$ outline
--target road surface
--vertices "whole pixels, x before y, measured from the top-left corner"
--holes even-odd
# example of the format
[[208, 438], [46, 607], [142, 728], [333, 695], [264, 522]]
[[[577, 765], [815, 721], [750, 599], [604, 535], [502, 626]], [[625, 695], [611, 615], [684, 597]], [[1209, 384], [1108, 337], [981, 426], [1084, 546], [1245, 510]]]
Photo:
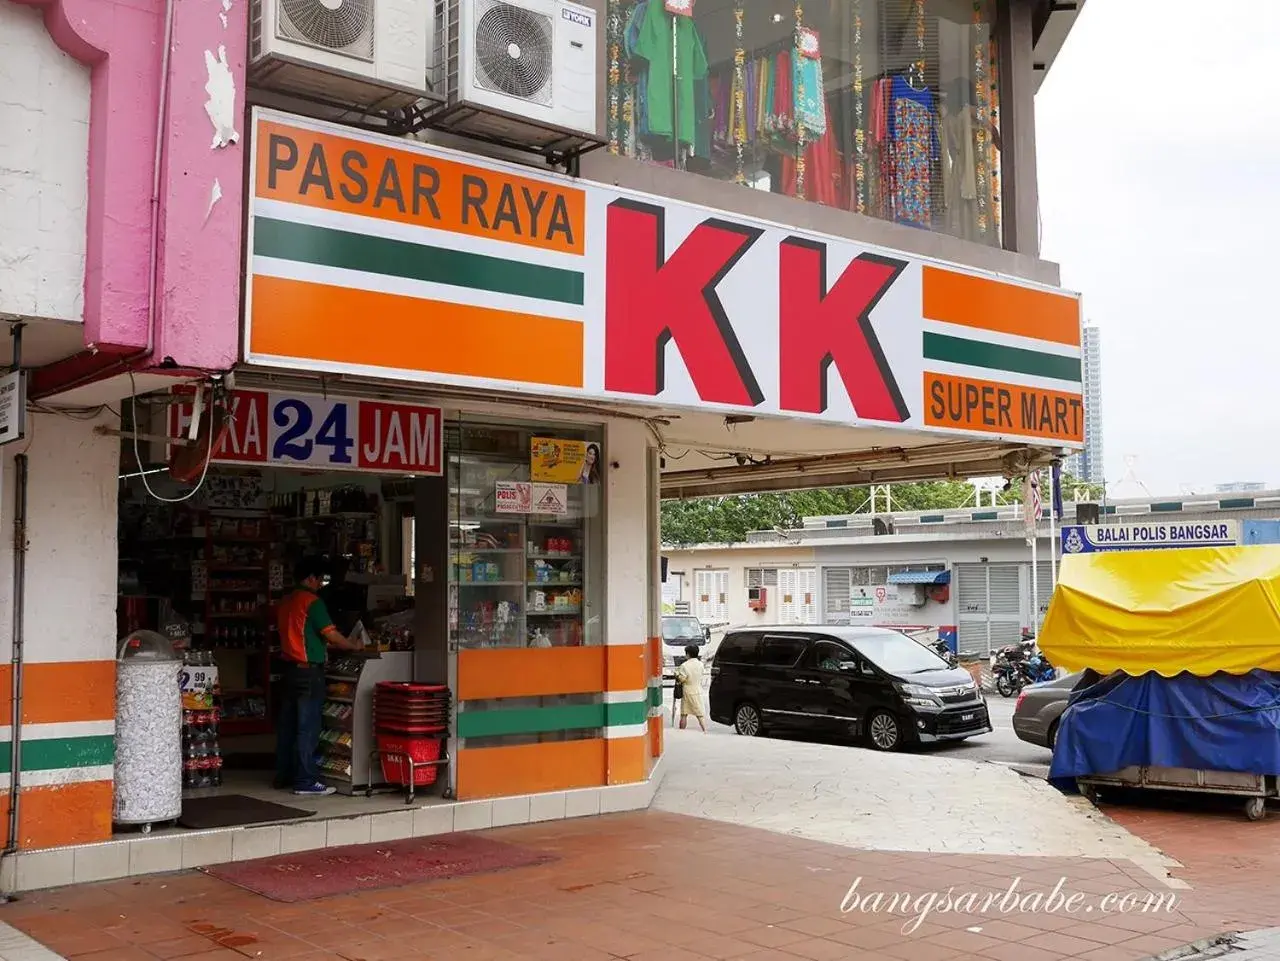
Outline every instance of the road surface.
[[[985, 761], [1016, 766], [1025, 773], [1046, 774], [1051, 755], [1048, 750], [1019, 740], [1013, 730], [1011, 722], [1015, 700], [1002, 698], [998, 694], [988, 697], [987, 702], [994, 730], [990, 733], [963, 741], [932, 745], [919, 749], [916, 753], [945, 757], [958, 760]], [[719, 736], [736, 736], [731, 727], [708, 722], [710, 733]], [[672, 689], [669, 685], [665, 690], [665, 721], [670, 726]]]

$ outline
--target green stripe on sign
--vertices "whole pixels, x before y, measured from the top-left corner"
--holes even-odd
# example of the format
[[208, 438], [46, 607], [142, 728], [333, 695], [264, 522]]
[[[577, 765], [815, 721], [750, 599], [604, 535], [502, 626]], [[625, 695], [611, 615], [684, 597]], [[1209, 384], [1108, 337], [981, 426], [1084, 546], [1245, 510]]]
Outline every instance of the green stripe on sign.
[[[23, 771], [41, 771], [107, 765], [114, 764], [114, 735], [109, 735], [30, 740], [22, 739], [21, 764]], [[11, 757], [10, 742], [0, 742], [0, 774], [11, 774]]]
[[584, 275], [578, 272], [450, 249], [259, 217], [254, 220], [254, 255], [448, 285], [576, 305], [585, 304]]
[[659, 707], [663, 706], [664, 699], [663, 694], [663, 690], [661, 686], [655, 685], [649, 688], [648, 705], [651, 707]]
[[508, 735], [545, 733], [557, 731], [599, 729], [611, 726], [644, 724], [648, 716], [649, 705], [647, 699], [626, 702], [562, 705], [537, 708], [513, 708], [478, 711], [464, 710], [458, 713], [458, 735], [463, 738], [491, 737]]
[[924, 356], [932, 360], [1075, 382], [1081, 381], [1081, 363], [1078, 357], [1070, 357], [1002, 345], [986, 343], [925, 331], [923, 345]]

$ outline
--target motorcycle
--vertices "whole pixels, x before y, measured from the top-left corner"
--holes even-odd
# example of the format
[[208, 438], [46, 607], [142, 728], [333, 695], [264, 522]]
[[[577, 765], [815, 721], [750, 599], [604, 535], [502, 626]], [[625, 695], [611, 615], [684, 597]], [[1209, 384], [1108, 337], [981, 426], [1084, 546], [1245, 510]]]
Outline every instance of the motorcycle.
[[1023, 662], [1023, 670], [1027, 683], [1034, 684], [1041, 683], [1055, 679], [1057, 672], [1053, 666], [1044, 655], [1037, 650]]
[[995, 681], [997, 691], [1004, 698], [1016, 696], [1028, 682], [1029, 676], [1025, 666], [1034, 653], [1034, 641], [1026, 641], [1024, 633], [1024, 640], [1018, 644], [1007, 646], [991, 654], [990, 665]]
[[994, 662], [993, 671], [997, 691], [1003, 697], [1008, 698], [1018, 694], [1027, 682], [1026, 675], [1019, 664], [1006, 658], [999, 658]]

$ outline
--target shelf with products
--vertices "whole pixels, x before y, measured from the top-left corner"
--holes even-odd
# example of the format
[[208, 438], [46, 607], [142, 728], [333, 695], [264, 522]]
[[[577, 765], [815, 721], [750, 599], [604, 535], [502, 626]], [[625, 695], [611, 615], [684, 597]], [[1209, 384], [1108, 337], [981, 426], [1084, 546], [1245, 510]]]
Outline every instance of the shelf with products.
[[223, 684], [219, 700], [220, 732], [225, 736], [269, 733], [272, 729], [272, 654], [279, 648], [271, 612], [282, 591], [284, 577], [276, 540], [277, 528], [266, 510], [246, 504], [235, 510], [208, 509], [192, 513], [190, 528], [198, 552], [191, 562], [191, 598], [201, 604], [198, 629], [193, 632], [193, 647], [207, 654], [217, 664]]
[[[452, 513], [450, 528], [449, 623], [453, 647], [460, 648], [575, 646], [583, 643], [582, 607], [585, 518], [579, 517], [496, 513], [496, 490], [504, 481], [525, 482], [530, 474], [528, 456], [454, 454], [450, 462]], [[570, 494], [571, 507], [575, 498], [581, 506], [581, 493]]]
[[321, 756], [320, 769], [323, 778], [343, 793], [351, 794], [381, 785], [380, 773], [370, 767], [370, 758], [376, 744], [373, 723], [373, 690], [380, 681], [407, 681], [411, 679], [413, 655], [411, 651], [351, 653], [335, 657], [326, 667], [326, 697], [322, 710]]

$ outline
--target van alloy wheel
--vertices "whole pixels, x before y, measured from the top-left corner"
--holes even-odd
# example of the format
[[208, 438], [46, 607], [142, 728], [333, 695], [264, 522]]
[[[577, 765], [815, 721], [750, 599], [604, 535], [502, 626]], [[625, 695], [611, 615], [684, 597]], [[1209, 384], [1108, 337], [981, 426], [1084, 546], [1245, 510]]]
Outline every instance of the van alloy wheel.
[[869, 738], [874, 748], [883, 751], [893, 751], [899, 747], [901, 740], [901, 734], [897, 721], [891, 714], [881, 711], [873, 715], [868, 726]]
[[759, 712], [755, 705], [745, 702], [736, 709], [734, 726], [736, 732], [740, 735], [751, 737], [759, 736], [761, 732], [761, 720]]

